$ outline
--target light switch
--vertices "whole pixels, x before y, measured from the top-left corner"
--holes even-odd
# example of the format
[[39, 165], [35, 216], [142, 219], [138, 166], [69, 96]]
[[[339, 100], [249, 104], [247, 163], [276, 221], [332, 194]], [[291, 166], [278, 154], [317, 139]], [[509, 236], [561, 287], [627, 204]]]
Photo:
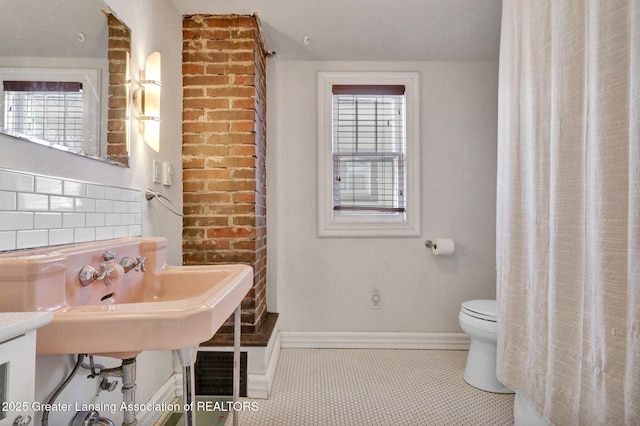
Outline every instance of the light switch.
[[163, 171], [163, 164], [157, 160], [153, 160], [153, 162], [152, 179], [153, 183], [161, 183], [162, 179]]

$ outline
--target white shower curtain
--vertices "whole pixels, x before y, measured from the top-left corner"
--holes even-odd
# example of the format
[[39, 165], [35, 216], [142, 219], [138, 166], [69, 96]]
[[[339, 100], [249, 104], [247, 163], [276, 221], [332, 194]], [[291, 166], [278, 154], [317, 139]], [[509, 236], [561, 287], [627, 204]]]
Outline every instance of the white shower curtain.
[[497, 236], [498, 324], [498, 378], [506, 385], [523, 393], [543, 416], [556, 425], [640, 425], [640, 0], [504, 0], [500, 59]]

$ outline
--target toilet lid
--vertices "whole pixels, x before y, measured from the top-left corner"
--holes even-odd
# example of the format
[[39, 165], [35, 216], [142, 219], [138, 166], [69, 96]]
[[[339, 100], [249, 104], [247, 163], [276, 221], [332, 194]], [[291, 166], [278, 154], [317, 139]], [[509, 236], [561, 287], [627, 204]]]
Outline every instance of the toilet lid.
[[497, 319], [497, 300], [470, 300], [462, 303], [462, 310], [467, 314], [474, 317], [485, 320], [495, 322]]

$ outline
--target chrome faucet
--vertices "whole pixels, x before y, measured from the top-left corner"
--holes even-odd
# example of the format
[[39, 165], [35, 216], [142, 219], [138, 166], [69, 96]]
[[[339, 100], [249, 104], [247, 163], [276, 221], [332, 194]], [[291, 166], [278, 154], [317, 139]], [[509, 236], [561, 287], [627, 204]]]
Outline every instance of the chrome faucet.
[[108, 250], [104, 252], [103, 257], [105, 261], [109, 261], [114, 259], [117, 257], [117, 253], [114, 252], [110, 250]]
[[136, 271], [146, 272], [145, 263], [147, 258], [143, 256], [137, 256], [135, 260], [130, 257], [125, 257], [121, 260], [121, 264], [125, 272], [126, 273], [133, 269]]
[[101, 274], [96, 269], [89, 265], [82, 268], [80, 272], [79, 278], [80, 282], [83, 286], [87, 286], [95, 281], [99, 281], [104, 280], [106, 285], [110, 285], [110, 276], [114, 270], [113, 266], [109, 267], [105, 262], [101, 266]]

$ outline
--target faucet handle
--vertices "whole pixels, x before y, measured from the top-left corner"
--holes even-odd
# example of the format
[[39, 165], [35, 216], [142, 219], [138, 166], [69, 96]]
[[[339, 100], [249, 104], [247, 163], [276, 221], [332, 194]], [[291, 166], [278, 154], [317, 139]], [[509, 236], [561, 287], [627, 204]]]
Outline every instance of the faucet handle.
[[104, 252], [103, 257], [105, 261], [109, 261], [114, 259], [117, 257], [117, 253], [113, 252], [115, 251], [108, 250]]
[[137, 264], [135, 268], [136, 272], [137, 271], [145, 272], [146, 270], [145, 263], [147, 259], [145, 256], [137, 256], [136, 261], [137, 259]]
[[113, 266], [109, 267], [108, 267], [106, 263], [102, 263], [104, 264], [101, 264], [102, 273], [96, 278], [96, 280], [100, 280], [104, 279], [105, 283], [105, 285], [109, 285], [111, 284], [110, 279], [111, 274], [115, 271], [114, 270]]

